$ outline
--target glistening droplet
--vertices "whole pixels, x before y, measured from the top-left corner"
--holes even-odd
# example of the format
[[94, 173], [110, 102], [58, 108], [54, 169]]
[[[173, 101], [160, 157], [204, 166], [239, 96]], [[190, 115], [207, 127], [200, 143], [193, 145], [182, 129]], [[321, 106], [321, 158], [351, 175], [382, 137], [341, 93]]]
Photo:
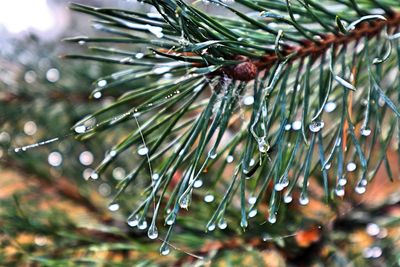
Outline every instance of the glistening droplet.
[[80, 126], [76, 126], [74, 129], [76, 133], [85, 133], [86, 129], [86, 126], [82, 125], [78, 125]]
[[97, 86], [99, 87], [103, 87], [107, 85], [107, 81], [105, 80], [101, 80], [97, 82]]
[[302, 126], [302, 125], [301, 121], [294, 121], [292, 124], [292, 129], [295, 130], [300, 130]]
[[218, 223], [218, 225], [219, 229], [220, 229], [222, 230], [227, 228], [227, 223], [224, 218], [221, 218]]
[[211, 232], [212, 231], [214, 231], [216, 227], [215, 224], [210, 224], [207, 228], [207, 230]]
[[161, 245], [160, 250], [161, 255], [165, 256], [169, 254], [170, 252], [169, 245], [165, 242]]
[[231, 155], [228, 155], [226, 159], [227, 164], [228, 163], [232, 163], [234, 159], [235, 158]]
[[251, 206], [252, 205], [256, 203], [257, 199], [257, 197], [253, 196], [251, 197], [249, 197], [248, 202]]
[[283, 201], [285, 202], [283, 203], [288, 203], [292, 202], [293, 199], [291, 195], [285, 195]]
[[335, 190], [336, 195], [340, 197], [344, 196], [345, 192], [345, 190], [341, 187], [337, 188]]
[[366, 187], [362, 185], [357, 185], [355, 188], [355, 192], [359, 194], [364, 194], [366, 191]]
[[346, 167], [346, 168], [348, 172], [352, 172], [356, 170], [357, 166], [354, 162], [349, 162]]
[[55, 152], [51, 152], [48, 157], [48, 162], [51, 166], [56, 167], [60, 166], [62, 164], [63, 158], [60, 152], [54, 151]]
[[328, 101], [324, 107], [325, 112], [330, 113], [334, 111], [336, 109], [337, 105], [335, 102], [331, 101], [329, 101], [329, 103]]
[[139, 220], [139, 216], [137, 215], [136, 214], [134, 218], [128, 219], [127, 224], [131, 227], [136, 227], [138, 224]]
[[111, 211], [117, 211], [119, 208], [120, 207], [118, 203], [111, 203], [110, 205], [109, 203], [108, 209]]
[[205, 196], [204, 199], [205, 202], [210, 203], [214, 201], [214, 196], [210, 194], [209, 194]]
[[151, 225], [148, 230], [148, 237], [151, 239], [156, 239], [158, 236], [158, 231], [156, 226], [154, 225], [156, 224], [151, 224]]
[[267, 153], [270, 148], [270, 147], [267, 141], [263, 138], [262, 138], [258, 140], [258, 144], [259, 152], [265, 154], [263, 153]]
[[368, 223], [366, 227], [366, 230], [367, 234], [371, 236], [375, 236], [379, 235], [380, 231], [380, 227], [377, 224], [373, 223]]
[[100, 99], [102, 97], [102, 93], [99, 91], [98, 91], [93, 94], [93, 98], [98, 99]]
[[180, 208], [184, 209], [188, 209], [190, 202], [190, 193], [184, 193], [179, 199], [179, 204]]
[[174, 224], [176, 219], [176, 214], [174, 213], [169, 213], [167, 217], [166, 218], [165, 223], [170, 226]]
[[270, 213], [268, 217], [268, 219], [269, 223], [273, 224], [276, 223], [277, 220], [276, 215], [275, 213]]
[[367, 128], [361, 128], [360, 132], [361, 134], [362, 135], [366, 137], [370, 135], [371, 134], [371, 130]]
[[309, 201], [308, 195], [307, 197], [305, 194], [301, 194], [299, 199], [299, 203], [302, 205], [306, 205], [310, 202]]
[[138, 149], [138, 154], [142, 156], [147, 155], [149, 151], [147, 147], [142, 147]]
[[203, 183], [203, 181], [201, 180], [197, 180], [193, 183], [193, 187], [195, 188], [199, 188], [202, 187]]
[[143, 230], [147, 228], [147, 222], [146, 220], [142, 218], [142, 219], [139, 220], [138, 225], [138, 229]]
[[249, 217], [251, 218], [256, 216], [257, 214], [257, 209], [254, 209], [250, 210], [250, 212], [248, 214]]
[[316, 133], [320, 131], [324, 126], [324, 122], [322, 121], [316, 121], [312, 122], [309, 126], [309, 128], [311, 132]]

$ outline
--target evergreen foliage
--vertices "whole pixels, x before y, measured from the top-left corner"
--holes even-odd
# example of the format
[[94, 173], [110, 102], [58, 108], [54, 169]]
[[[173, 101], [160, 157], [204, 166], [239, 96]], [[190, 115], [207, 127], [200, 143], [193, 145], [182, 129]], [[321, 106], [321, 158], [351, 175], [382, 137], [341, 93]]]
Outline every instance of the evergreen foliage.
[[[102, 33], [95, 37], [80, 36], [64, 39], [88, 47], [82, 54], [67, 54], [64, 58], [115, 64], [118, 70], [100, 77], [93, 82], [92, 100], [112, 95], [117, 97], [111, 104], [92, 111], [70, 129], [78, 140], [105, 140], [114, 142], [101, 162], [90, 176], [94, 180], [110, 180], [110, 166], [122, 158], [131, 169], [125, 178], [118, 183], [109, 205], [109, 211], [121, 211], [129, 226], [139, 228], [133, 232], [143, 238], [140, 233], [145, 230], [149, 238], [161, 240], [160, 254], [167, 255], [171, 251], [173, 232], [178, 232], [183, 243], [193, 251], [202, 246], [203, 231], [212, 232], [218, 228], [227, 232], [212, 234], [223, 241], [230, 235], [246, 231], [248, 241], [266, 231], [277, 244], [284, 242], [281, 236], [289, 233], [304, 222], [293, 209], [286, 207], [292, 201], [304, 206], [315, 200], [322, 200], [335, 209], [336, 199], [345, 197], [352, 191], [363, 195], [381, 166], [385, 167], [388, 179], [395, 180], [399, 174], [398, 164], [389, 164], [388, 151], [395, 151], [400, 159], [400, 3], [394, 0], [376, 1], [337, 0], [333, 1], [298, 0], [294, 1], [244, 0], [229, 1], [217, 0], [187, 2], [182, 0], [143, 0], [145, 4], [154, 8], [157, 13], [143, 13], [135, 11], [70, 4], [72, 10], [88, 14], [94, 18], [93, 27]], [[227, 16], [207, 13], [203, 8], [204, 2], [227, 12]], [[388, 252], [388, 262], [396, 262], [398, 254]], [[121, 243], [130, 242], [132, 237], [121, 235]], [[212, 258], [207, 252], [200, 249], [197, 254]], [[268, 226], [260, 224], [266, 217]], [[364, 227], [366, 222], [361, 218], [359, 223]]]

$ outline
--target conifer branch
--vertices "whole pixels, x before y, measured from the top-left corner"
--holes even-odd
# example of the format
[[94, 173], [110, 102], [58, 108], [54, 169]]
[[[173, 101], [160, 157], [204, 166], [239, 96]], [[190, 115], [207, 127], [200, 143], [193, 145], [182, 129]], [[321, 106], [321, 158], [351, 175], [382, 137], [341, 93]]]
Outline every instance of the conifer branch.
[[[210, 4], [218, 4], [236, 17], [224, 18], [206, 13], [196, 3], [189, 4], [182, 0], [144, 0], [159, 12], [156, 16], [133, 11], [72, 4], [71, 9], [96, 17], [94, 27], [108, 35], [100, 37], [81, 36], [65, 39], [83, 45], [90, 44], [87, 54], [65, 56], [65, 58], [91, 60], [121, 65], [127, 69], [97, 79], [91, 97], [98, 98], [116, 91], [122, 94], [112, 105], [101, 109], [78, 122], [71, 130], [82, 140], [91, 138], [104, 131], [117, 129], [118, 125], [132, 123], [134, 130], [112, 148], [93, 174], [93, 178], [103, 175], [115, 159], [132, 147], [137, 149], [132, 170], [118, 186], [110, 207], [114, 208], [124, 197], [126, 190], [134, 185], [136, 205], [126, 222], [142, 230], [148, 229], [149, 238], [158, 238], [157, 224], [164, 223], [168, 228], [164, 242], [160, 250], [162, 254], [169, 254], [168, 241], [180, 215], [200, 198], [210, 203], [219, 198], [206, 225], [206, 231], [228, 227], [225, 218], [232, 210], [239, 215], [242, 229], [248, 228], [248, 220], [259, 217], [258, 208], [268, 202], [268, 221], [272, 224], [278, 220], [277, 213], [281, 202], [290, 203], [295, 195], [301, 205], [307, 205], [313, 196], [309, 189], [310, 182], [324, 190], [327, 201], [344, 196], [346, 187], [352, 187], [358, 194], [363, 194], [382, 161], [390, 174], [393, 166], [387, 165], [386, 150], [395, 142], [400, 143], [398, 135], [400, 112], [399, 73], [400, 51], [397, 32], [400, 25], [400, 4], [396, 1], [327, 1], [322, 4], [312, 0], [284, 1], [259, 1], [237, 0], [235, 5], [221, 0], [209, 0]], [[98, 122], [94, 127], [85, 127], [84, 121], [95, 118]], [[242, 11], [243, 5], [258, 14]], [[203, 186], [207, 187], [207, 191], [196, 190]], [[142, 52], [134, 52], [129, 45]]]

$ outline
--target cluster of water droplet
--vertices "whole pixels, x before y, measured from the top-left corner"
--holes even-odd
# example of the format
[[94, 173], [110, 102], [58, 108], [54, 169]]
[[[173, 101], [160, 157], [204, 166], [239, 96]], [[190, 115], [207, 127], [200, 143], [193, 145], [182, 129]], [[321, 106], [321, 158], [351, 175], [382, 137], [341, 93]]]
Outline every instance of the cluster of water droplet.
[[316, 133], [320, 131], [324, 126], [325, 125], [323, 121], [313, 121], [309, 126], [309, 130], [314, 133]]

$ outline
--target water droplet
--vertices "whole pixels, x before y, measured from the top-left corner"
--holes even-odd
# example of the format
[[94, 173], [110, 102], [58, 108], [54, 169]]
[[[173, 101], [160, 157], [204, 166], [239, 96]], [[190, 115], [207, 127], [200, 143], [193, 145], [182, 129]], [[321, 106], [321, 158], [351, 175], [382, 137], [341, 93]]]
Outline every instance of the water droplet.
[[154, 225], [156, 224], [153, 224], [149, 227], [148, 232], [148, 237], [151, 239], [156, 239], [158, 236], [158, 231], [156, 226]]
[[130, 219], [128, 219], [127, 224], [131, 227], [136, 227], [138, 224], [139, 220], [139, 216], [136, 214], [134, 218]]
[[86, 129], [86, 126], [82, 125], [78, 125], [80, 126], [76, 126], [74, 129], [76, 133], [85, 133]]
[[154, 173], [152, 176], [152, 180], [155, 181], [157, 181], [159, 178], [160, 177], [158, 173]]
[[249, 197], [248, 202], [251, 206], [252, 205], [256, 203], [257, 199], [257, 197], [253, 196], [251, 197]]
[[[60, 166], [62, 163], [63, 159], [61, 153], [54, 151], [55, 152], [51, 152], [48, 156], [48, 162], [51, 166], [56, 167]], [[18, 152], [17, 150], [16, 152]]]
[[325, 166], [325, 169], [328, 170], [331, 168], [331, 163], [327, 163]]
[[37, 75], [35, 71], [31, 70], [25, 73], [24, 78], [25, 82], [29, 83], [30, 84], [35, 82], [37, 77]]
[[79, 160], [82, 165], [87, 166], [91, 165], [93, 162], [94, 158], [93, 154], [89, 151], [83, 151], [79, 156]]
[[267, 141], [264, 141], [266, 140], [262, 138], [258, 140], [258, 146], [259, 152], [265, 154], [263, 153], [267, 153], [270, 148], [270, 147]]
[[58, 69], [54, 68], [49, 69], [46, 73], [46, 79], [50, 82], [54, 83], [58, 81], [60, 77], [60, 73]]
[[367, 128], [361, 128], [360, 132], [361, 134], [362, 135], [366, 137], [370, 135], [371, 134], [371, 130]]
[[119, 205], [118, 203], [112, 203], [110, 204], [109, 204], [108, 208], [110, 211], [114, 211], [113, 212], [118, 210], [120, 206]]
[[214, 159], [217, 157], [217, 154], [215, 150], [213, 149], [211, 150], [210, 150], [208, 154], [209, 158]]
[[184, 193], [179, 199], [179, 204], [180, 208], [184, 209], [188, 209], [189, 205], [190, 205], [191, 193]]
[[213, 195], [209, 194], [208, 194], [204, 197], [204, 201], [208, 203], [209, 203], [213, 202], [215, 198], [214, 197]]
[[378, 100], [378, 104], [381, 108], [382, 107], [386, 104], [386, 102], [384, 98], [380, 96]]
[[302, 205], [307, 205], [309, 203], [309, 199], [305, 194], [301, 194], [299, 199], [299, 203]]
[[382, 254], [382, 249], [380, 247], [376, 246], [375, 245], [372, 249], [372, 258], [379, 258]]
[[340, 197], [344, 196], [345, 192], [345, 190], [341, 187], [335, 189], [335, 194]]
[[197, 180], [193, 183], [193, 187], [195, 188], [199, 188], [202, 187], [203, 183], [203, 181], [201, 180]]
[[283, 201], [285, 202], [283, 203], [288, 203], [292, 202], [292, 196], [290, 195], [285, 195]]
[[211, 232], [212, 231], [214, 231], [216, 227], [214, 223], [212, 224], [210, 224], [207, 228], [207, 230]]
[[347, 179], [344, 177], [340, 178], [338, 181], [338, 185], [343, 186], [345, 186], [347, 183]]
[[138, 149], [138, 154], [142, 156], [143, 156], [147, 155], [149, 151], [147, 147], [142, 147]]
[[122, 180], [125, 176], [126, 174], [125, 170], [121, 167], [118, 167], [114, 168], [112, 172], [112, 177], [113, 175], [114, 179], [118, 180]]
[[334, 111], [336, 109], [337, 105], [335, 102], [331, 101], [329, 101], [329, 103], [328, 101], [324, 107], [325, 112], [330, 113]]
[[348, 172], [352, 172], [356, 170], [357, 166], [354, 162], [351, 162], [347, 164], [346, 168]]
[[144, 54], [142, 53], [138, 53], [134, 56], [138, 59], [142, 59], [144, 56]]
[[243, 104], [247, 106], [249, 106], [253, 104], [254, 102], [254, 97], [252, 96], [245, 96], [243, 99]]
[[7, 132], [3, 131], [4, 132], [0, 132], [0, 143], [9, 143], [11, 139], [10, 135]]
[[382, 249], [380, 247], [376, 246], [372, 247], [366, 248], [363, 250], [363, 254], [364, 258], [379, 258], [382, 254]]
[[258, 212], [257, 209], [252, 209], [248, 214], [249, 217], [252, 218], [256, 216]]
[[373, 236], [377, 236], [380, 232], [380, 228], [377, 224], [373, 223], [368, 223], [366, 227], [366, 231], [368, 235]]
[[102, 96], [102, 92], [98, 91], [93, 94], [93, 98], [98, 99], [100, 99]]
[[227, 228], [227, 224], [226, 220], [222, 217], [219, 221], [218, 224], [218, 228], [222, 230]]
[[316, 133], [320, 131], [324, 126], [324, 122], [322, 121], [315, 121], [313, 122], [309, 125], [309, 127], [310, 131]]
[[93, 171], [94, 170], [90, 168], [86, 168], [83, 172], [82, 175], [85, 180], [88, 180], [90, 177]]
[[77, 44], [81, 45], [85, 45], [87, 43], [83, 40], [81, 40], [77, 42], [79, 43]]
[[291, 130], [292, 126], [291, 124], [286, 124], [285, 127], [286, 132], [287, 131]]
[[143, 218], [139, 220], [138, 225], [138, 229], [143, 230], [147, 228], [147, 221]]
[[276, 183], [274, 187], [275, 191], [279, 191], [278, 192], [283, 190], [285, 187], [282, 183], [278, 182], [279, 183]]
[[228, 155], [226, 159], [227, 163], [232, 163], [234, 159], [235, 158], [231, 155]]
[[388, 236], [388, 232], [386, 228], [382, 228], [381, 227], [380, 232], [377, 237], [380, 239], [383, 239], [387, 237]]
[[169, 214], [166, 219], [166, 221], [165, 219], [166, 224], [170, 226], [174, 224], [176, 219], [176, 214], [174, 213], [169, 213]]
[[99, 178], [99, 174], [97, 172], [93, 171], [90, 176], [91, 179], [95, 180]]
[[359, 194], [362, 194], [366, 192], [366, 187], [362, 185], [361, 186], [360, 184], [355, 187], [355, 192]]
[[246, 219], [242, 219], [240, 223], [240, 226], [243, 228], [247, 228], [248, 227], [248, 223]]
[[292, 124], [293, 131], [294, 130], [300, 130], [302, 126], [302, 125], [301, 121], [294, 121]]
[[170, 252], [169, 245], [165, 242], [161, 245], [160, 250], [161, 255], [165, 256], [169, 254]]
[[276, 223], [277, 220], [276, 215], [275, 213], [270, 213], [268, 217], [268, 219], [269, 223], [273, 224]]
[[97, 82], [97, 86], [99, 87], [103, 87], [107, 85], [107, 81], [105, 80], [101, 80]]
[[24, 130], [25, 134], [32, 136], [33, 135], [37, 132], [37, 127], [36, 123], [32, 121], [29, 121], [24, 124]]
[[254, 166], [255, 162], [254, 158], [253, 160], [252, 158], [249, 163], [249, 164], [250, 167]]
[[111, 192], [111, 186], [106, 183], [101, 183], [99, 186], [98, 190], [101, 195], [105, 197], [109, 196]]

